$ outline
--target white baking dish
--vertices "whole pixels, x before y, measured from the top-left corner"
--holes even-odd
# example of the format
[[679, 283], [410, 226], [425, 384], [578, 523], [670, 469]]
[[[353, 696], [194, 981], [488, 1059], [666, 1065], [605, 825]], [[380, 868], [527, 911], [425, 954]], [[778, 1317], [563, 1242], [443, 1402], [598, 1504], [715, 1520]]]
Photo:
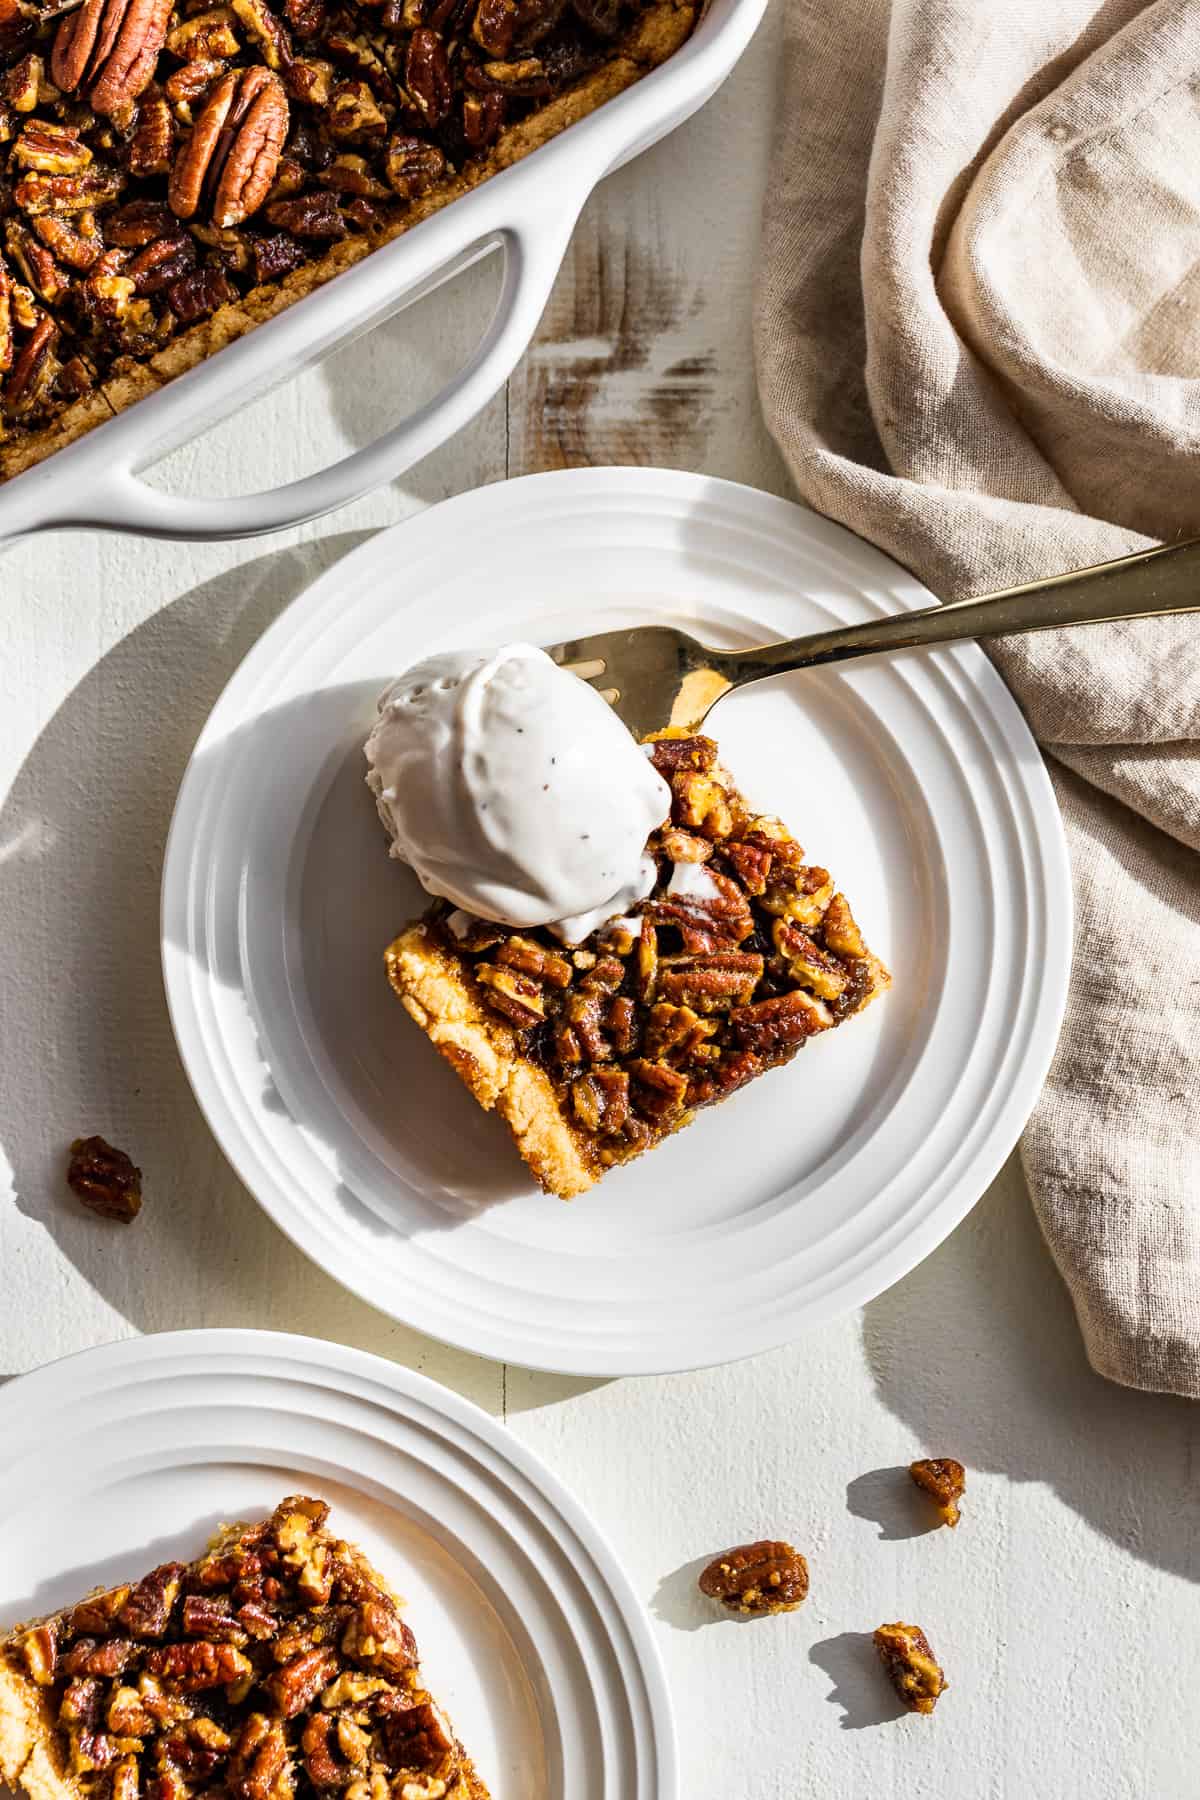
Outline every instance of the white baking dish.
[[[0, 543], [54, 526], [106, 528], [165, 538], [222, 540], [258, 536], [315, 518], [398, 476], [460, 429], [504, 383], [534, 333], [582, 206], [598, 180], [660, 139], [700, 107], [731, 71], [765, 12], [766, 0], [714, 0], [690, 38], [667, 62], [562, 134], [268, 322], [40, 464], [0, 486]], [[272, 490], [233, 499], [174, 496], [144, 483], [139, 472], [271, 386], [319, 360], [350, 337], [372, 328], [498, 246], [505, 256], [501, 292], [490, 324], [473, 356], [438, 394], [374, 442], [315, 474]]]

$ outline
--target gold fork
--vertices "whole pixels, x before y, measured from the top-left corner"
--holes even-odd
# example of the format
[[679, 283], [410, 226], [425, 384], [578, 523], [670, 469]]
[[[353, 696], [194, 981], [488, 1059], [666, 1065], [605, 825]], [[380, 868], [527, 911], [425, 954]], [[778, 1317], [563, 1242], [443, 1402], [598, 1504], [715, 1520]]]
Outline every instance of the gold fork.
[[867, 622], [740, 650], [712, 649], [672, 625], [654, 625], [596, 634], [548, 647], [549, 656], [599, 689], [634, 735], [640, 738], [667, 725], [696, 730], [716, 702], [729, 690], [776, 674], [901, 649], [1049, 629], [1200, 611], [1200, 538], [1196, 538], [972, 599], [908, 611]]

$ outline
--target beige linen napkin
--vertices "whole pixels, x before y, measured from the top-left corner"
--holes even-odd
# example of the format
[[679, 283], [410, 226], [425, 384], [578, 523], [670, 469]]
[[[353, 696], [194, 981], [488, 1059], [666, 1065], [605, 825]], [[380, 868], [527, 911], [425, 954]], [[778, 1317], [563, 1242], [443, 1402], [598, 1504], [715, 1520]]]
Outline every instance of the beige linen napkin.
[[[757, 302], [756, 339], [763, 406], [803, 498], [890, 552], [947, 600], [1110, 558], [1160, 539], [1200, 534], [1200, 2], [1189, 0], [785, 0], [787, 39]], [[1053, 1069], [1023, 1140], [1024, 1163], [1046, 1238], [1072, 1293], [1093, 1366], [1126, 1385], [1200, 1394], [1200, 620], [1183, 618], [1010, 639], [992, 651], [1045, 749], [1067, 825], [1078, 923], [1070, 1007]]]

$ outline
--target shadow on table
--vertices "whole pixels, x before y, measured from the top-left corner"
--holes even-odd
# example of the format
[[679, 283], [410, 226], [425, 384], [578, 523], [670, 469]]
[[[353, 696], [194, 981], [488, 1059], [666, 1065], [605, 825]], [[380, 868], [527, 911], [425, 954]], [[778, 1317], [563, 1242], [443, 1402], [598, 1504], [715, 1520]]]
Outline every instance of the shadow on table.
[[869, 1632], [846, 1631], [811, 1645], [808, 1659], [826, 1674], [834, 1684], [827, 1698], [842, 1709], [841, 1730], [855, 1730], [882, 1724], [909, 1716], [886, 1678]]
[[907, 1464], [873, 1470], [854, 1478], [846, 1487], [847, 1509], [853, 1515], [876, 1522], [880, 1527], [878, 1538], [884, 1541], [901, 1541], [923, 1536], [940, 1528], [940, 1522], [929, 1499], [920, 1492], [910, 1477]]
[[[88, 672], [43, 728], [0, 807], [0, 992], [4, 997], [5, 1076], [0, 1131], [19, 1210], [42, 1225], [114, 1314], [143, 1332], [233, 1322], [316, 1332], [424, 1366], [432, 1341], [394, 1325], [307, 1263], [230, 1176], [192, 1097], [174, 1045], [160, 975], [159, 890], [163, 850], [180, 779], [206, 715], [246, 652], [289, 602], [368, 534], [347, 532], [257, 556], [185, 593], [128, 634]], [[126, 1229], [86, 1213], [65, 1187], [66, 1151], [71, 1138], [94, 1131], [127, 1149], [144, 1169], [146, 1202], [136, 1224]]]
[[[1192, 1580], [1200, 1580], [1200, 1521], [1180, 1509], [1180, 1497], [1190, 1491], [1189, 1468], [1200, 1451], [1200, 1415], [1193, 1401], [1124, 1389], [1097, 1376], [1087, 1362], [1070, 1300], [1043, 1242], [1018, 1170], [1013, 1166], [972, 1215], [926, 1262], [864, 1310], [863, 1335], [866, 1354], [881, 1401], [918, 1437], [923, 1454], [955, 1456], [968, 1469], [963, 1529], [969, 1526], [972, 1471], [986, 1471], [1019, 1482], [1044, 1483], [1095, 1529], [1143, 1561]], [[849, 1510], [881, 1520], [884, 1536], [901, 1535], [883, 1490], [892, 1475], [896, 1509], [920, 1497], [898, 1469], [860, 1478], [848, 1491]]]

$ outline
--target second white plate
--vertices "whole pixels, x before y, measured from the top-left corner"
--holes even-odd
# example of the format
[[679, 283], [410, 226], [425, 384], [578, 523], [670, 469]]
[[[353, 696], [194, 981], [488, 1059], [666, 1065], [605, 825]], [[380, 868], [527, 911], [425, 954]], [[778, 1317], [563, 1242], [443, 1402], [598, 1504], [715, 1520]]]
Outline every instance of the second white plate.
[[750, 643], [929, 603], [928, 593], [881, 553], [804, 509], [735, 485], [657, 469], [550, 474], [472, 492], [366, 543], [293, 605], [252, 651], [208, 719], [181, 790], [163, 874], [163, 967], [177, 1039], [195, 1091], [230, 1161], [279, 1225], [332, 1275], [394, 1317], [482, 1354], [572, 1373], [659, 1372], [730, 1359], [791, 1340], [803, 1326], [869, 1299], [927, 1255], [978, 1198], [1015, 1142], [1049, 1064], [1065, 1001], [1071, 930], [1069, 875], [1060, 821], [1039, 753], [1007, 689], [974, 645], [787, 677], [732, 695], [710, 721], [731, 770], [754, 803], [787, 819], [815, 861], [830, 866], [896, 983], [878, 1005], [570, 1206], [534, 1191], [501, 1126], [479, 1110], [403, 1013], [383, 978], [382, 949], [424, 902], [414, 881], [389, 858], [363, 777], [361, 749], [378, 694], [396, 672], [437, 648], [524, 638], [542, 642], [670, 616], [714, 642]]
[[676, 1800], [676, 1758], [668, 1697], [647, 1622], [612, 1554], [577, 1507], [535, 1457], [477, 1408], [424, 1377], [366, 1353], [311, 1339], [257, 1331], [209, 1330], [138, 1338], [83, 1352], [11, 1382], [0, 1395], [0, 1627], [42, 1614], [169, 1558], [192, 1559], [223, 1521], [259, 1517], [288, 1493], [316, 1491], [334, 1506], [332, 1528], [357, 1541], [404, 1596], [429, 1689], [443, 1705], [496, 1800]]

